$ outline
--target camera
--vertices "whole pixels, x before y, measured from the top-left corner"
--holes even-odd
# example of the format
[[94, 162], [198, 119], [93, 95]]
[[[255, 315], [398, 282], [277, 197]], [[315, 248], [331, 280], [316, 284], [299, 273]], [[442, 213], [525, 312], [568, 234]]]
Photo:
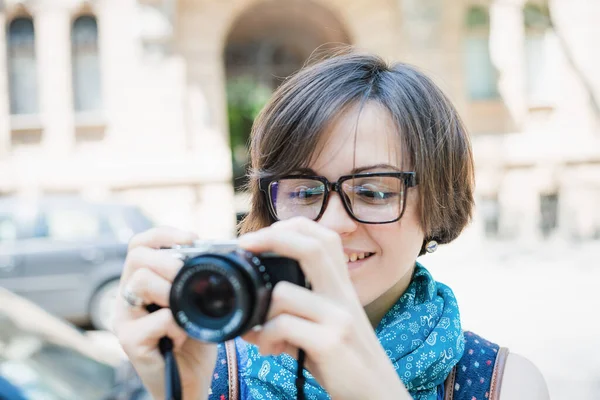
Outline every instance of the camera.
[[238, 247], [235, 241], [223, 242], [196, 241], [192, 246], [178, 246], [164, 250], [183, 260], [184, 264], [173, 281], [170, 293], [170, 307], [175, 320], [191, 338], [207, 342], [222, 342], [244, 334], [253, 327], [264, 323], [270, 305], [272, 289], [279, 281], [287, 281], [305, 287], [310, 287], [297, 261], [271, 253], [254, 254]]

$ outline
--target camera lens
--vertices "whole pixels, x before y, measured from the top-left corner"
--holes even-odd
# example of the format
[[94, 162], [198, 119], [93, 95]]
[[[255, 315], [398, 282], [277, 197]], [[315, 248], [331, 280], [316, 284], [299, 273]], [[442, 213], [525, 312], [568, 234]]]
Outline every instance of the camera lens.
[[247, 325], [255, 316], [259, 298], [260, 282], [255, 279], [254, 271], [237, 252], [223, 254], [205, 253], [187, 260], [173, 281], [170, 294], [170, 307], [176, 321], [186, 332], [190, 336], [201, 341], [219, 343], [240, 335], [247, 329]]
[[234, 289], [229, 279], [221, 274], [210, 271], [202, 271], [195, 276], [189, 287], [190, 302], [204, 315], [211, 318], [223, 318], [233, 311], [235, 303], [235, 296]]

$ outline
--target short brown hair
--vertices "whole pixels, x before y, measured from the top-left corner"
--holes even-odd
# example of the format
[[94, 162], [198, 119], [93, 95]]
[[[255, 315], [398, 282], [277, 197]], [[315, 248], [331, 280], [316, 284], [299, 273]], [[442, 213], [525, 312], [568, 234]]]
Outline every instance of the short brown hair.
[[426, 240], [435, 239], [441, 244], [449, 242], [456, 238], [471, 219], [473, 204], [474, 171], [470, 141], [466, 130], [455, 108], [441, 90], [426, 76], [414, 67], [400, 63], [389, 65], [379, 57], [351, 52], [325, 59], [305, 68], [286, 80], [276, 91], [255, 121], [251, 135], [251, 169], [248, 186], [251, 196], [251, 208], [247, 217], [241, 222], [240, 229], [242, 233], [256, 230], [275, 222], [269, 211], [266, 196], [259, 189], [259, 178], [263, 176], [278, 176], [287, 174], [298, 168], [306, 167], [316, 151], [317, 143], [327, 124], [350, 106], [366, 101], [374, 101], [387, 108], [397, 126], [402, 146], [417, 177], [420, 202], [419, 209]]

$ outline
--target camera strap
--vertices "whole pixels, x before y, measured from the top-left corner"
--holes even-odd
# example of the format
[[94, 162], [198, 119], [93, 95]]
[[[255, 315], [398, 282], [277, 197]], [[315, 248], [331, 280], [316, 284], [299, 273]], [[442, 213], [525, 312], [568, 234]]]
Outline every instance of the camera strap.
[[[173, 343], [171, 339], [165, 336], [160, 339], [158, 345], [160, 352], [163, 357], [165, 364], [165, 400], [182, 400], [182, 393], [181, 382], [177, 362], [174, 354], [173, 353]], [[146, 305], [146, 310], [151, 313], [152, 313], [162, 308], [155, 304]]]
[[297, 400], [304, 400], [305, 398], [304, 388], [305, 378], [303, 372], [305, 360], [305, 354], [304, 350], [300, 349], [298, 351], [298, 355], [296, 380]]
[[165, 362], [165, 400], [182, 400], [182, 395], [181, 382], [178, 367], [175, 356], [173, 353], [173, 344], [171, 339], [167, 337], [162, 337], [159, 341], [159, 348]]

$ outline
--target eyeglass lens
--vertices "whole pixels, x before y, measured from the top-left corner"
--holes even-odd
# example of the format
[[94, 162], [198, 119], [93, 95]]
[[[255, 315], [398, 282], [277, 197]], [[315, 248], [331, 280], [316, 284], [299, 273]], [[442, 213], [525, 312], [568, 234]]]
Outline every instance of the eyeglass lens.
[[[403, 180], [397, 177], [385, 176], [354, 177], [343, 181], [341, 185], [341, 193], [344, 202], [356, 219], [366, 222], [386, 222], [398, 219], [402, 212], [404, 200], [404, 185]], [[326, 187], [324, 183], [318, 180], [299, 178], [286, 178], [271, 183], [269, 187], [269, 196], [273, 210], [279, 220], [283, 220], [298, 216], [303, 216], [314, 220], [318, 218], [324, 205], [325, 199]]]

